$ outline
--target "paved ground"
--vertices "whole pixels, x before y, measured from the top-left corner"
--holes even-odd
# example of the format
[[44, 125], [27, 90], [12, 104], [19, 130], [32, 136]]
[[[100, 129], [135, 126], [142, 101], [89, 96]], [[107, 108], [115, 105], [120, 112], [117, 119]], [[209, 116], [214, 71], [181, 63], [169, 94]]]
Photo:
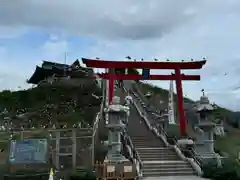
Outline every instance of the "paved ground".
[[169, 177], [165, 176], [167, 177], [155, 177], [147, 178], [143, 178], [143, 180], [207, 180], [207, 179], [196, 176], [167, 176]]

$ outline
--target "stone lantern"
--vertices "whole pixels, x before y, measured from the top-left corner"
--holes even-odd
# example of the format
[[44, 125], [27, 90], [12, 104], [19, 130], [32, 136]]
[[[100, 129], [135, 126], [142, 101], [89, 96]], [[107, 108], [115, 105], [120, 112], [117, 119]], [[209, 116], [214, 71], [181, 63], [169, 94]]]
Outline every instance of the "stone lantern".
[[105, 161], [116, 162], [122, 161], [126, 160], [124, 156], [122, 155], [121, 132], [125, 130], [126, 126], [126, 124], [122, 122], [127, 122], [127, 120], [129, 113], [129, 107], [121, 105], [120, 104], [120, 98], [116, 96], [114, 96], [112, 102], [112, 104], [108, 106], [106, 110], [105, 110], [108, 115], [108, 123], [106, 126], [108, 129], [108, 152]]
[[201, 100], [197, 102], [196, 109], [195, 109], [198, 114], [198, 122], [195, 126], [196, 136], [196, 143], [195, 141], [196, 147], [196, 151], [204, 158], [211, 158], [215, 157], [214, 147], [214, 143], [213, 132], [216, 125], [213, 121], [212, 112], [214, 111], [214, 107], [211, 105], [207, 96], [205, 96], [204, 90], [202, 90], [203, 94], [200, 99]]

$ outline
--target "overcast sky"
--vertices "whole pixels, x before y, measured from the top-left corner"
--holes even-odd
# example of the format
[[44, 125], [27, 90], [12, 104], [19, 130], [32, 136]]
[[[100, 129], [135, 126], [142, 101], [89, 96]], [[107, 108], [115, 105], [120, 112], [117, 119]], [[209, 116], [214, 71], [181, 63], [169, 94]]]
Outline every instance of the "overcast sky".
[[[176, 61], [195, 59], [200, 60], [206, 56], [207, 64], [202, 70], [189, 73], [194, 74], [201, 74], [201, 82], [184, 82], [184, 94], [195, 100], [199, 98], [202, 88], [206, 89], [212, 101], [235, 110], [240, 110], [240, 95], [238, 89], [240, 85], [240, 78], [238, 74], [240, 68], [240, 0], [234, 0], [110, 0], [19, 0], [0, 0], [0, 89], [16, 89], [20, 87], [26, 87], [26, 80], [34, 70], [36, 65], [45, 60], [64, 62], [64, 52], [68, 52], [68, 61], [73, 61], [78, 58], [85, 57], [93, 58], [98, 57], [108, 60], [121, 60], [128, 56], [139, 59], [151, 60], [156, 57], [164, 62], [167, 58]], [[167, 89], [170, 82], [155, 82], [151, 82]]]

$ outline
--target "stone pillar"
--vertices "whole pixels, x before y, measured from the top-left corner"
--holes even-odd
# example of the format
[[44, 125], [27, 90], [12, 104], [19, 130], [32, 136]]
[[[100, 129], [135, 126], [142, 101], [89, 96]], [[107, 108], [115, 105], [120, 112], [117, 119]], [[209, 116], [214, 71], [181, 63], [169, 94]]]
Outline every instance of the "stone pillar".
[[213, 132], [212, 129], [209, 133], [210, 137], [209, 138], [209, 151], [212, 153], [214, 153], [214, 143]]

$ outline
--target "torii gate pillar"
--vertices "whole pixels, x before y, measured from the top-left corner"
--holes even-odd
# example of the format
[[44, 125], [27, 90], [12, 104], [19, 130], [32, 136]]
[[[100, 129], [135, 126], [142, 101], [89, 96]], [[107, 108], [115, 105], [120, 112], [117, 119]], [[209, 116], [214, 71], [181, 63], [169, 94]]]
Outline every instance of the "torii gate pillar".
[[[109, 87], [108, 100], [109, 105], [112, 101], [112, 99], [114, 95], [114, 90], [115, 80], [111, 75], [108, 80], [109, 80], [108, 85], [109, 85], [108, 89]], [[111, 74], [114, 73], [114, 69], [109, 69], [109, 73]]]
[[187, 124], [184, 111], [183, 100], [183, 94], [182, 85], [181, 72], [180, 68], [176, 68], [175, 70], [176, 78], [176, 83], [177, 99], [179, 116], [179, 120], [181, 125], [180, 128], [180, 132], [182, 136], [185, 136], [186, 134], [186, 126]]
[[[110, 75], [108, 79], [105, 80], [107, 81], [106, 86], [107, 86], [106, 89], [106, 104], [107, 106], [111, 104], [113, 96], [114, 96], [114, 83], [115, 81], [113, 77], [111, 76]], [[114, 69], [110, 68], [105, 68], [105, 73], [110, 74], [114, 73]]]

